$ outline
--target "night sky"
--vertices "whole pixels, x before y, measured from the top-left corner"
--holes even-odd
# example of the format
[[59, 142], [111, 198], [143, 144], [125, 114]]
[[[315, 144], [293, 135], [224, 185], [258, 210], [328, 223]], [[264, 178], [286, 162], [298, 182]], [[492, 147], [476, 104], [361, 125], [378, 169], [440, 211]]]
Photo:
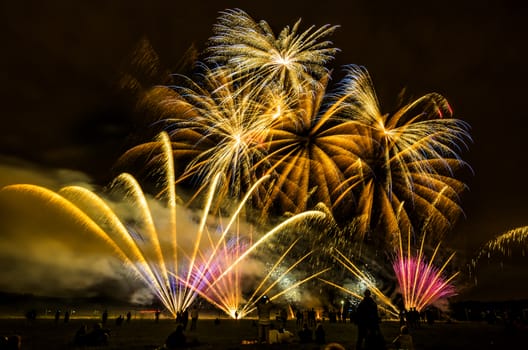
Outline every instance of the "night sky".
[[[200, 51], [210, 34], [219, 11], [239, 6], [257, 20], [265, 19], [276, 32], [302, 18], [302, 29], [329, 24], [341, 26], [330, 39], [341, 50], [330, 65], [338, 75], [342, 65], [354, 63], [366, 66], [373, 80], [384, 113], [395, 109], [399, 92], [406, 88], [406, 96], [417, 97], [429, 92], [439, 92], [450, 101], [455, 116], [471, 124], [472, 145], [461, 155], [472, 167], [474, 175], [462, 171], [460, 175], [470, 187], [461, 199], [465, 214], [448, 238], [446, 244], [459, 252], [460, 259], [469, 258], [488, 240], [513, 228], [528, 225], [527, 146], [528, 116], [527, 112], [528, 8], [520, 1], [457, 1], [449, 2], [399, 1], [383, 6], [374, 1], [191, 1], [182, 5], [180, 1], [39, 1], [3, 2], [4, 25], [2, 43], [2, 123], [0, 129], [0, 186], [38, 179], [38, 173], [46, 174], [47, 180], [38, 184], [46, 185], [54, 175], [57, 187], [68, 180], [67, 171], [75, 172], [74, 178], [97, 185], [104, 185], [116, 175], [114, 165], [119, 155], [139, 142], [149, 124], [133, 112], [126, 95], [119, 88], [119, 81], [130, 66], [131, 57], [141, 40], [147, 40], [159, 57], [159, 72], [175, 70], [187, 49], [193, 45]], [[467, 289], [466, 298], [499, 299], [528, 297], [527, 260], [523, 257], [504, 261], [501, 268], [497, 260], [480, 268], [479, 287]], [[12, 221], [0, 213], [1, 231], [8, 231]], [[0, 255], [0, 264], [18, 264], [16, 260]]]

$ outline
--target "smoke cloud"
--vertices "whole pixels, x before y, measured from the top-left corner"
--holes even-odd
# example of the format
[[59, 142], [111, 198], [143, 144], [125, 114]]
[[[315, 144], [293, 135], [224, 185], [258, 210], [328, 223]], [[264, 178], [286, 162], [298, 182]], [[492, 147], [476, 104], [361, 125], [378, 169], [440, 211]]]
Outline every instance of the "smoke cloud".
[[[45, 296], [70, 297], [110, 296], [140, 304], [150, 303], [155, 300], [147, 285], [133, 273], [131, 268], [118, 259], [116, 254], [109, 245], [61, 207], [53, 204], [46, 198], [22, 191], [13, 191], [9, 185], [24, 184], [36, 185], [55, 191], [65, 186], [76, 185], [89, 189], [100, 196], [103, 191], [92, 183], [90, 177], [80, 172], [64, 169], [45, 169], [25, 163], [5, 159], [0, 165], [0, 264], [5, 267], [0, 284], [0, 291], [16, 293], [28, 293]], [[245, 260], [239, 265], [240, 273], [244, 276], [242, 288], [249, 293], [263, 280], [274, 261], [282, 254], [278, 248], [264, 245], [260, 254]], [[178, 206], [176, 212], [178, 246], [181, 252], [193, 252], [203, 212]], [[147, 242], [137, 207], [130, 203], [130, 199], [114, 193], [112, 199], [104, 198], [112, 210], [135, 236], [135, 240]], [[172, 243], [167, 233], [170, 227], [169, 214], [166, 204], [145, 194], [163, 248]], [[239, 221], [235, 228], [241, 235], [237, 244], [252, 245], [261, 234], [250, 223]], [[211, 236], [213, 241], [218, 241], [230, 218], [209, 215], [206, 222], [206, 230]], [[315, 298], [308, 291], [295, 288], [285, 296], [289, 301], [300, 305]], [[306, 271], [295, 269], [278, 284], [279, 288], [286, 288], [309, 275]], [[212, 251], [211, 242], [203, 232], [201, 250], [206, 253]], [[283, 270], [278, 268], [270, 278], [271, 284]]]

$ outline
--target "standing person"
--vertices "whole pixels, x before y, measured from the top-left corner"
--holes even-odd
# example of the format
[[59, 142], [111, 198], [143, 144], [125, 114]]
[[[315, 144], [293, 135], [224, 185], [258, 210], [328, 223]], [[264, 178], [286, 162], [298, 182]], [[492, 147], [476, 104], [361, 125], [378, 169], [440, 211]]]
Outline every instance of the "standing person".
[[367, 337], [370, 337], [379, 333], [379, 319], [377, 305], [373, 299], [372, 299], [370, 290], [364, 290], [364, 298], [359, 304], [357, 308], [356, 315], [356, 320], [358, 331], [357, 339], [356, 344], [356, 349], [359, 350], [363, 348], [363, 342], [367, 341]]
[[271, 323], [270, 315], [273, 305], [267, 296], [263, 296], [259, 301], [257, 306], [258, 320], [258, 332], [259, 340], [263, 343], [269, 343], [269, 331]]
[[308, 325], [311, 327], [315, 327], [316, 325], [316, 312], [313, 307], [312, 309], [308, 311]]
[[191, 315], [191, 324], [190, 329], [191, 331], [196, 330], [197, 322], [199, 314], [197, 306], [195, 304], [191, 310], [190, 317]]
[[183, 309], [181, 323], [183, 326], [183, 328], [185, 331], [189, 320], [189, 312], [187, 308], [184, 311]]
[[105, 325], [108, 319], [108, 311], [105, 309], [102, 315], [102, 324]]
[[296, 313], [296, 323], [297, 327], [301, 327], [301, 326], [303, 323], [303, 313], [299, 308]]
[[280, 317], [282, 324], [282, 328], [286, 328], [287, 318], [287, 312], [286, 308], [281, 308], [280, 313]]
[[129, 323], [130, 323], [131, 319], [131, 315], [132, 316], [130, 311], [128, 311], [126, 315], [126, 322]]

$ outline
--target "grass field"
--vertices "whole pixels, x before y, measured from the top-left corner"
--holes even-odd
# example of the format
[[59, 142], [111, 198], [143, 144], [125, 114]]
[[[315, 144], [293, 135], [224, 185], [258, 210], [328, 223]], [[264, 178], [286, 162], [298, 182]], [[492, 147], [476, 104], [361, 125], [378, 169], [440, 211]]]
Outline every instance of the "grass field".
[[[417, 349], [526, 349], [528, 344], [528, 329], [510, 329], [501, 324], [493, 325], [475, 322], [456, 322], [454, 323], [436, 323], [432, 325], [423, 325], [419, 328], [410, 330]], [[256, 344], [245, 345], [243, 340], [254, 340], [257, 335], [257, 329], [251, 319], [238, 320], [222, 319], [217, 326], [212, 318], [198, 320], [197, 331], [186, 331], [187, 339], [197, 339], [200, 343], [197, 349], [320, 349], [316, 344], [287, 344], [277, 345]], [[5, 335], [17, 334], [22, 336], [22, 350], [37, 349], [74, 349], [70, 342], [82, 322], [90, 326], [99, 320], [94, 318], [72, 319], [66, 324], [62, 320], [56, 324], [52, 318], [37, 319], [32, 324], [22, 318], [0, 318], [0, 334]], [[109, 349], [152, 350], [163, 344], [166, 337], [175, 327], [175, 321], [163, 318], [156, 324], [153, 319], [134, 318], [129, 322], [117, 327], [112, 319], [106, 326], [112, 330], [109, 345], [95, 349]], [[323, 323], [327, 342], [339, 342], [348, 349], [355, 349], [356, 328], [353, 323]], [[387, 344], [397, 335], [399, 326], [397, 322], [386, 321], [380, 325]], [[295, 321], [290, 320], [287, 328], [296, 334]]]

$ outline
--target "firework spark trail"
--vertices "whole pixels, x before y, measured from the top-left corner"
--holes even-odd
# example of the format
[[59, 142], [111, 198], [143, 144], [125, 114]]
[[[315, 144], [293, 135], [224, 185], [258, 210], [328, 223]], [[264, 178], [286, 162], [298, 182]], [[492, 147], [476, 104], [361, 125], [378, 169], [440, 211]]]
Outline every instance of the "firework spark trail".
[[491, 257], [493, 253], [497, 253], [501, 255], [512, 255], [515, 248], [520, 248], [523, 257], [526, 253], [526, 244], [528, 240], [528, 226], [523, 226], [508, 231], [487, 242], [478, 253], [476, 258], [472, 260], [475, 266], [483, 256]]
[[[217, 174], [211, 183], [194, 242], [189, 250], [180, 244], [177, 231], [176, 210], [177, 198], [175, 188], [172, 153], [168, 136], [162, 133], [156, 141], [162, 145], [162, 165], [158, 170], [161, 175], [157, 182], [163, 186], [158, 200], [165, 199], [166, 203], [164, 211], [168, 227], [158, 227], [151, 207], [141, 187], [130, 174], [123, 173], [115, 179], [111, 187], [112, 191], [121, 190], [130, 210], [126, 218], [119, 216], [105, 200], [89, 190], [78, 186], [66, 186], [56, 193], [38, 186], [26, 185], [15, 185], [6, 187], [2, 191], [26, 192], [50, 202], [69, 213], [98, 237], [115, 250], [118, 256], [151, 290], [174, 316], [180, 311], [190, 306], [198, 293], [229, 314], [239, 308], [241, 290], [239, 265], [250, 253], [277, 233], [302, 220], [313, 219], [320, 219], [326, 215], [318, 210], [298, 214], [279, 224], [246, 248], [242, 247], [239, 230], [239, 216], [251, 193], [246, 194], [217, 239], [212, 236], [206, 223], [221, 174]], [[228, 239], [234, 226], [236, 232], [235, 249], [228, 250]], [[251, 191], [268, 179], [264, 177], [255, 183]]]
[[296, 22], [292, 28], [286, 26], [277, 37], [266, 22], [262, 20], [258, 23], [245, 12], [239, 9], [233, 9], [222, 12], [217, 22], [213, 27], [214, 36], [210, 38], [206, 52], [208, 61], [226, 67], [237, 81], [242, 80], [245, 85], [263, 86], [275, 85], [280, 89], [296, 92], [306, 82], [315, 82], [329, 71], [324, 65], [330, 61], [338, 50], [330, 47], [331, 41], [319, 41], [325, 37], [332, 34], [338, 26], [325, 25], [317, 29], [313, 26], [304, 32], [299, 33], [300, 20]]
[[[199, 64], [198, 74], [191, 78], [184, 77], [183, 85], [176, 84], [161, 103], [168, 111], [162, 115], [172, 138], [175, 156], [188, 162], [185, 170], [176, 181], [194, 181], [194, 185], [204, 186], [217, 172], [224, 172], [227, 178], [225, 191], [236, 198], [264, 174], [271, 176], [272, 186], [258, 191], [251, 201], [262, 213], [262, 221], [271, 213], [298, 213], [312, 208], [321, 201], [330, 209], [341, 225], [352, 216], [363, 218], [362, 234], [383, 232], [387, 237], [400, 224], [412, 229], [421, 226], [424, 218], [433, 212], [436, 235], [441, 236], [453, 223], [462, 212], [459, 195], [467, 187], [452, 174], [458, 169], [468, 167], [459, 154], [471, 140], [466, 122], [452, 118], [452, 110], [444, 97], [435, 93], [427, 94], [405, 105], [392, 114], [382, 115], [370, 75], [365, 68], [355, 65], [345, 66], [345, 76], [333, 91], [326, 91], [331, 72], [325, 67], [337, 50], [324, 38], [333, 33], [336, 27], [327, 25], [299, 33], [299, 21], [291, 28], [286, 26], [277, 37], [265, 21], [257, 22], [241, 9], [222, 11], [204, 53], [206, 64]], [[396, 210], [405, 202], [405, 213], [397, 217]], [[139, 146], [137, 150], [143, 152], [149, 148]]]
[[[204, 67], [203, 80], [201, 85], [187, 78], [189, 87], [179, 86], [172, 87], [179, 93], [166, 96], [165, 104], [178, 106], [174, 116], [165, 119], [171, 137], [179, 142], [173, 146], [176, 158], [194, 155], [178, 181], [190, 177], [204, 185], [221, 171], [227, 178], [225, 191], [237, 198], [242, 194], [260, 177], [254, 170], [253, 165], [265, 156], [265, 141], [270, 130], [277, 124], [283, 123], [289, 116], [288, 96], [279, 91], [249, 86], [242, 88], [235, 86], [229, 77], [221, 76]], [[137, 147], [136, 152], [146, 152], [142, 147]], [[129, 155], [135, 152], [130, 150]]]
[[404, 249], [403, 241], [401, 233], [398, 236], [398, 252], [397, 257], [393, 262], [393, 266], [401, 291], [404, 303], [405, 309], [415, 308], [419, 311], [423, 310], [428, 306], [440, 299], [455, 295], [456, 291], [454, 287], [451, 283], [460, 272], [457, 272], [448, 278], [444, 278], [443, 273], [445, 269], [456, 253], [451, 254], [439, 269], [432, 264], [439, 250], [441, 243], [437, 244], [428, 263], [425, 262], [424, 251], [425, 233], [422, 237], [417, 257], [412, 253], [410, 232], [408, 232], [407, 239], [407, 247]]
[[[397, 307], [393, 304], [389, 297], [384, 294], [368, 276], [340, 251], [338, 249], [334, 249], [335, 254], [332, 255], [336, 261], [337, 261], [357, 278], [364, 283], [371, 292], [378, 297], [379, 300], [383, 303], [384, 307], [388, 312], [394, 316], [397, 316], [399, 311]], [[350, 294], [358, 299], [362, 299], [363, 297], [343, 287], [338, 285], [334, 282], [329, 281], [324, 279], [320, 279], [324, 282]]]
[[[319, 84], [305, 88], [305, 92], [298, 96], [296, 108], [292, 109], [293, 116], [271, 129], [268, 136], [266, 148], [268, 152], [261, 162], [255, 164], [257, 168], [277, 178], [275, 185], [266, 200], [263, 212], [267, 212], [269, 207], [278, 206], [284, 211], [299, 212], [307, 209], [320, 202], [331, 208], [335, 206], [335, 201], [341, 194], [339, 190], [342, 182], [346, 180], [345, 170], [358, 159], [355, 148], [358, 136], [355, 132], [357, 127], [353, 122], [343, 123], [336, 123], [337, 116], [345, 110], [345, 95], [338, 98], [324, 93], [330, 76], [325, 76]], [[346, 199], [351, 199], [349, 195]]]
[[[318, 279], [322, 281], [324, 281], [323, 282], [336, 288], [347, 294], [348, 294], [355, 298], [359, 300], [363, 300], [363, 296], [351, 290], [339, 285], [334, 282], [321, 278]], [[378, 305], [379, 310], [380, 309], [386, 313], [391, 315], [394, 317], [398, 317], [398, 312], [394, 310], [393, 306], [386, 307], [385, 305]]]
[[[28, 193], [36, 198], [50, 203], [50, 206], [54, 206], [62, 210], [78, 222], [81, 227], [85, 227], [111, 247], [119, 258], [139, 276], [151, 288], [154, 293], [167, 308], [171, 313], [175, 306], [174, 301], [169, 293], [163, 280], [153, 267], [145, 258], [136, 242], [128, 235], [128, 231], [104, 201], [93, 193], [84, 188], [71, 186], [63, 189], [60, 194], [39, 186], [26, 184], [5, 186], [1, 191], [12, 191], [16, 193]], [[82, 198], [85, 207], [92, 206], [92, 210], [95, 209], [108, 220], [108, 225], [102, 225], [96, 222], [97, 219], [90, 216], [85, 210], [81, 209], [64, 196], [71, 197], [73, 195], [78, 198]], [[103, 226], [109, 226], [117, 232], [118, 238], [123, 241], [118, 242], [114, 237], [109, 234], [108, 230], [101, 228]]]
[[[435, 93], [427, 94], [404, 106], [391, 115], [380, 113], [378, 100], [370, 76], [365, 68], [351, 64], [347, 69], [347, 75], [341, 85], [349, 97], [349, 109], [344, 117], [357, 123], [359, 129], [363, 129], [366, 136], [358, 150], [357, 156], [361, 158], [362, 186], [351, 185], [348, 190], [362, 189], [355, 195], [359, 198], [358, 214], [369, 218], [365, 223], [371, 226], [376, 224], [372, 221], [376, 213], [381, 213], [385, 219], [388, 233], [399, 225], [405, 224], [408, 228], [420, 223], [415, 220], [429, 217], [433, 208], [438, 232], [443, 232], [461, 212], [458, 195], [466, 187], [463, 183], [453, 177], [454, 170], [469, 166], [460, 159], [459, 153], [463, 147], [467, 149], [467, 141], [471, 139], [468, 133], [469, 126], [461, 120], [450, 118], [452, 111], [445, 98]], [[396, 221], [396, 210], [406, 201], [406, 215]], [[365, 226], [363, 232], [376, 228]], [[415, 218], [421, 212], [426, 212], [424, 216]], [[356, 176], [357, 169], [353, 169], [352, 176]], [[412, 210], [412, 216], [408, 210], [412, 208], [421, 210]]]

